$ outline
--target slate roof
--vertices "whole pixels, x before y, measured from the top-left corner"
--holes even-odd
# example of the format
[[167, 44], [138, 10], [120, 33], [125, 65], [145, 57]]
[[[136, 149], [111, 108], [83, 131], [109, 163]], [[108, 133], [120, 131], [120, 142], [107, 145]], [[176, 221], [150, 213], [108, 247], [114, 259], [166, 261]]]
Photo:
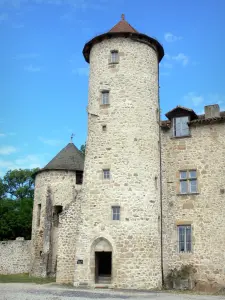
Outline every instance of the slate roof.
[[70, 143], [60, 151], [43, 169], [39, 170], [40, 173], [40, 171], [49, 170], [73, 170], [82, 171], [84, 167], [84, 158], [82, 154], [73, 143]]

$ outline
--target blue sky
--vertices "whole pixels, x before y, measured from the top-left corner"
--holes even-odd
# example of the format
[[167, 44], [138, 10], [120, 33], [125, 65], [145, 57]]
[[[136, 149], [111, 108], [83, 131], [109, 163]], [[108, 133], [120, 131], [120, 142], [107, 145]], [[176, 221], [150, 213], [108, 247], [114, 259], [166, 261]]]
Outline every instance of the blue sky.
[[204, 105], [218, 103], [221, 109], [225, 110], [225, 61], [224, 57], [225, 49], [225, 0], [191, 0], [187, 1], [175, 0], [70, 0], [0, 0], [0, 154], [0, 176], [4, 175], [8, 169], [42, 167], [70, 141], [71, 132], [75, 134], [74, 141], [78, 148], [85, 142], [87, 133], [87, 115], [86, 111], [88, 92], [88, 66], [82, 55], [82, 50], [85, 43], [94, 36], [106, 32], [118, 22], [122, 13], [130, 24], [139, 31], [156, 38], [163, 44], [166, 54], [160, 65], [160, 92], [161, 106], [163, 115], [178, 104], [192, 108], [198, 113], [203, 113]]

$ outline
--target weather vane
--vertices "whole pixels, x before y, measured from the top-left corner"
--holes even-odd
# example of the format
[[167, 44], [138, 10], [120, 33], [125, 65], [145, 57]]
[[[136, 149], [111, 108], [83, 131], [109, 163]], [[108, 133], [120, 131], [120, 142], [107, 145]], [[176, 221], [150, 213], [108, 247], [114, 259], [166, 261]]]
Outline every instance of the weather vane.
[[73, 137], [75, 136], [72, 132], [71, 137], [71, 144], [73, 141]]

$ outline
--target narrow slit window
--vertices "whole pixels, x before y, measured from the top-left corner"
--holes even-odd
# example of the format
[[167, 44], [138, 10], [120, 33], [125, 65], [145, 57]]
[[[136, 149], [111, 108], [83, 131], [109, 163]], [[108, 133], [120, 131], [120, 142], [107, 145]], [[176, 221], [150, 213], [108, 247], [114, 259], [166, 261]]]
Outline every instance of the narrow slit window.
[[107, 130], [107, 126], [106, 125], [102, 125], [102, 131], [106, 132], [105, 131]]
[[120, 206], [113, 206], [112, 209], [112, 220], [120, 220]]
[[62, 212], [63, 208], [61, 205], [55, 205], [53, 209], [53, 223], [54, 227], [58, 227], [59, 223], [59, 214]]
[[40, 224], [41, 210], [41, 204], [38, 204], [37, 209], [37, 225], [39, 228]]

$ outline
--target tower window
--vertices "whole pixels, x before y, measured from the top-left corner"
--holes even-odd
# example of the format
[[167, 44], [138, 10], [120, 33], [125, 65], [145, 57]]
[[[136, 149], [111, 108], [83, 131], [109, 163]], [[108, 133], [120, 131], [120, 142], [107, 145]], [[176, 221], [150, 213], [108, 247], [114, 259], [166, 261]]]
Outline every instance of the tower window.
[[107, 130], [107, 126], [106, 125], [102, 125], [102, 131], [106, 131]]
[[109, 91], [102, 91], [102, 95], [101, 102], [102, 105], [106, 105], [109, 104]]
[[173, 119], [173, 133], [174, 137], [189, 136], [190, 134], [190, 130], [188, 125], [189, 119], [189, 117], [187, 116], [183, 117], [178, 117]]
[[37, 213], [37, 226], [39, 227], [40, 226], [40, 222], [41, 210], [41, 204], [38, 204], [37, 209], [38, 210]]
[[53, 208], [53, 225], [56, 227], [58, 227], [59, 223], [59, 214], [62, 212], [63, 208], [63, 207], [59, 205], [55, 205]]
[[110, 178], [110, 169], [104, 169], [103, 172], [103, 179], [105, 180], [109, 180]]
[[118, 51], [116, 50], [112, 50], [111, 53], [111, 63], [118, 63], [119, 59], [117, 58], [119, 58]]
[[179, 252], [191, 252], [192, 248], [191, 230], [191, 225], [179, 225], [178, 228], [178, 246]]
[[180, 193], [183, 194], [193, 193], [197, 193], [197, 174], [196, 170], [190, 170], [186, 171], [180, 171]]
[[112, 220], [120, 220], [120, 206], [112, 206]]
[[83, 180], [83, 171], [76, 171], [76, 184], [82, 184]]

